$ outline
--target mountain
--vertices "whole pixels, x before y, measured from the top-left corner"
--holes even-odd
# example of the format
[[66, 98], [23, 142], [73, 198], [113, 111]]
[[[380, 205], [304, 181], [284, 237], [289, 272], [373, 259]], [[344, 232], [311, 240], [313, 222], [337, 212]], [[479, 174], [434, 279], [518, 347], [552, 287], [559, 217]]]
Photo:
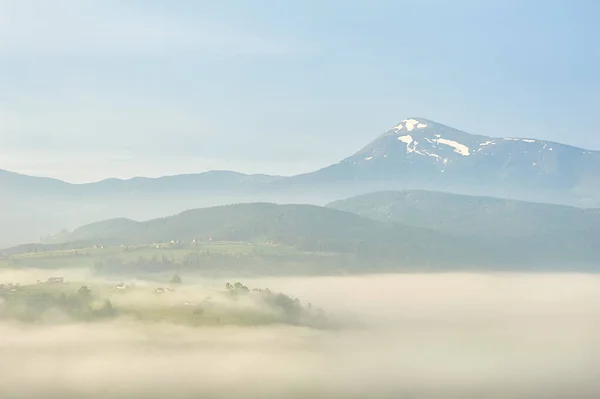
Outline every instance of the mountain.
[[[483, 198], [474, 198], [435, 193], [411, 192], [394, 194], [386, 193], [374, 195], [370, 200], [371, 206], [349, 206], [351, 202], [366, 204], [368, 200], [363, 197], [325, 207], [306, 205], [280, 205], [265, 203], [240, 204], [191, 210], [173, 216], [141, 222], [125, 219], [113, 219], [86, 225], [62, 237], [63, 242], [54, 245], [64, 249], [71, 242], [75, 248], [81, 248], [82, 243], [114, 246], [200, 240], [258, 242], [292, 246], [302, 251], [352, 255], [363, 260], [365, 267], [381, 262], [394, 265], [398, 268], [417, 267], [439, 268], [453, 270], [469, 268], [556, 270], [593, 270], [600, 266], [600, 255], [596, 250], [600, 227], [600, 212], [557, 206], [521, 203]], [[378, 216], [376, 220], [332, 207], [362, 209], [361, 213]], [[489, 215], [480, 219], [469, 216], [468, 206], [475, 206], [474, 213], [480, 216], [490, 209]], [[367, 209], [386, 207], [393, 212], [372, 212]], [[582, 226], [574, 223], [587, 215], [589, 221]], [[401, 217], [412, 210], [416, 210], [412, 217]], [[438, 210], [447, 208], [452, 217]], [[571, 217], [583, 213], [573, 222]]]
[[89, 184], [71, 184], [54, 179], [28, 176], [0, 170], [0, 226], [11, 226], [0, 230], [0, 247], [34, 240], [64, 228], [69, 228], [99, 220], [117, 217], [148, 219], [185, 210], [232, 203], [250, 202], [303, 203], [322, 205], [340, 198], [386, 190], [422, 189], [474, 195], [592, 207], [600, 207], [600, 152], [535, 139], [497, 138], [471, 134], [422, 118], [409, 118], [389, 129], [361, 150], [335, 164], [314, 172], [290, 177], [259, 175], [247, 175], [230, 171], [220, 171], [155, 178], [111, 179]]
[[479, 197], [420, 190], [378, 192], [358, 196], [328, 204], [329, 208], [349, 212], [378, 221], [400, 223], [420, 228], [426, 228], [457, 236], [486, 236], [501, 239], [511, 238], [544, 240], [551, 242], [558, 240], [564, 242], [581, 240], [593, 243], [600, 235], [600, 209], [585, 209], [558, 205], [534, 203], [486, 197]]
[[553, 142], [524, 138], [495, 138], [467, 133], [423, 118], [409, 118], [394, 126], [356, 153], [338, 163], [314, 172], [294, 177], [278, 182], [284, 184], [335, 186], [360, 186], [363, 193], [384, 189], [403, 189], [410, 188], [435, 189], [454, 192], [550, 202], [595, 206], [600, 204], [600, 152], [587, 150]]

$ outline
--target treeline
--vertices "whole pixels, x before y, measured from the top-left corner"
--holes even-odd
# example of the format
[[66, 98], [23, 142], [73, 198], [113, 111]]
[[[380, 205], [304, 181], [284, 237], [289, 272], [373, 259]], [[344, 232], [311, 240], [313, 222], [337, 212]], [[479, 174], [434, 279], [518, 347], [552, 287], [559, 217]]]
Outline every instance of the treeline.
[[246, 264], [256, 258], [258, 254], [247, 255], [245, 254], [231, 254], [215, 253], [208, 251], [192, 251], [177, 260], [174, 255], [169, 256], [165, 255], [141, 256], [134, 260], [125, 260], [119, 256], [114, 256], [94, 262], [94, 270], [100, 274], [124, 272], [128, 271], [155, 272], [185, 270], [200, 270], [208, 268], [221, 267], [219, 268], [236, 267]]
[[30, 322], [34, 322], [42, 320], [51, 321], [65, 317], [72, 320], [92, 321], [110, 318], [116, 316], [117, 313], [110, 300], [101, 300], [95, 296], [93, 292], [86, 286], [82, 286], [76, 293], [70, 294], [61, 293], [57, 295], [49, 293], [38, 293], [25, 296], [7, 296], [4, 300], [5, 305], [1, 314], [23, 321]]
[[314, 309], [310, 302], [304, 307], [298, 298], [293, 298], [283, 293], [278, 292], [274, 292], [269, 289], [261, 289], [259, 288], [251, 289], [239, 282], [232, 284], [227, 282], [225, 286], [226, 293], [231, 299], [236, 300], [240, 298], [248, 297], [256, 301], [265, 305], [279, 313], [280, 321], [292, 324], [317, 325], [324, 326], [328, 321], [324, 311], [320, 309]]

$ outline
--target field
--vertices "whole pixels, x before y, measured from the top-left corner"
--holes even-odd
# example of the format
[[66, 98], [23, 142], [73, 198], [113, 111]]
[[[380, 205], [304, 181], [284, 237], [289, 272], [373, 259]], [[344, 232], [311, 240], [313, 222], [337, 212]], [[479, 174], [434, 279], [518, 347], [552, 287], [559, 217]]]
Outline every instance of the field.
[[161, 274], [168, 275], [177, 272], [200, 272], [210, 275], [246, 276], [259, 275], [274, 275], [343, 274], [354, 268], [359, 268], [361, 264], [353, 255], [322, 252], [307, 252], [288, 246], [265, 243], [253, 243], [223, 241], [199, 243], [161, 243], [148, 245], [93, 247], [63, 250], [31, 252], [0, 257], [0, 269], [90, 269], [103, 276], [144, 276]]

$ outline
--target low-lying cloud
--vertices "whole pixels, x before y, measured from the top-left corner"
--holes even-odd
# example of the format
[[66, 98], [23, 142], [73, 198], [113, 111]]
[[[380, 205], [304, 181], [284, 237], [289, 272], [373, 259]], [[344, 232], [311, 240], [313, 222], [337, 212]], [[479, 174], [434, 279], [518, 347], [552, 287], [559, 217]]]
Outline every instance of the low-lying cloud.
[[[445, 275], [400, 275], [356, 277], [262, 279], [242, 281], [251, 287], [268, 287], [316, 304], [340, 319], [357, 321], [345, 328], [324, 330], [280, 325], [257, 327], [216, 326], [195, 328], [168, 324], [142, 323], [120, 319], [106, 323], [27, 324], [5, 321], [0, 323], [0, 351], [3, 367], [0, 389], [3, 397], [48, 398], [365, 398], [597, 398], [600, 394], [600, 382], [595, 381], [600, 358], [600, 277], [587, 275], [449, 274]], [[187, 290], [210, 286], [220, 286], [222, 282], [182, 276]]]

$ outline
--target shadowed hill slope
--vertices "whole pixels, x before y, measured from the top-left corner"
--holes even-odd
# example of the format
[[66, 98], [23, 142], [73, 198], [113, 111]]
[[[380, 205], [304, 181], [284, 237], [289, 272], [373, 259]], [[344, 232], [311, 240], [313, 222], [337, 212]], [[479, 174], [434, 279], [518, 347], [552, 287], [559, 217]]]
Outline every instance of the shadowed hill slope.
[[329, 208], [341, 210], [380, 221], [401, 223], [412, 226], [429, 228], [451, 234], [480, 234], [497, 237], [524, 237], [557, 234], [571, 235], [576, 233], [585, 234], [591, 237], [600, 233], [600, 209], [585, 209], [566, 206], [526, 202], [486, 197], [479, 197], [420, 190], [378, 192], [354, 197], [329, 204]]
[[[241, 204], [192, 210], [173, 216], [141, 222], [124, 219], [113, 219], [84, 226], [61, 238], [66, 242], [108, 245], [128, 245], [160, 243], [174, 241], [189, 242], [198, 241], [231, 241], [292, 246], [302, 251], [321, 253], [342, 253], [354, 255], [373, 264], [382, 260], [396, 262], [400, 265], [422, 265], [449, 270], [468, 267], [479, 267], [499, 269], [593, 269], [599, 265], [600, 259], [597, 249], [598, 226], [590, 222], [579, 226], [571, 215], [579, 212], [592, 218], [599, 214], [594, 210], [587, 211], [570, 208], [461, 196], [448, 196], [425, 192], [407, 192], [403, 193], [376, 193], [367, 201], [368, 195], [330, 205], [352, 210], [365, 216], [335, 209], [308, 205], [278, 205], [266, 203]], [[349, 206], [354, 201], [358, 201], [362, 206]], [[383, 205], [373, 205], [377, 197]], [[477, 213], [485, 213], [486, 217], [477, 218]], [[413, 206], [400, 206], [402, 201]]]

